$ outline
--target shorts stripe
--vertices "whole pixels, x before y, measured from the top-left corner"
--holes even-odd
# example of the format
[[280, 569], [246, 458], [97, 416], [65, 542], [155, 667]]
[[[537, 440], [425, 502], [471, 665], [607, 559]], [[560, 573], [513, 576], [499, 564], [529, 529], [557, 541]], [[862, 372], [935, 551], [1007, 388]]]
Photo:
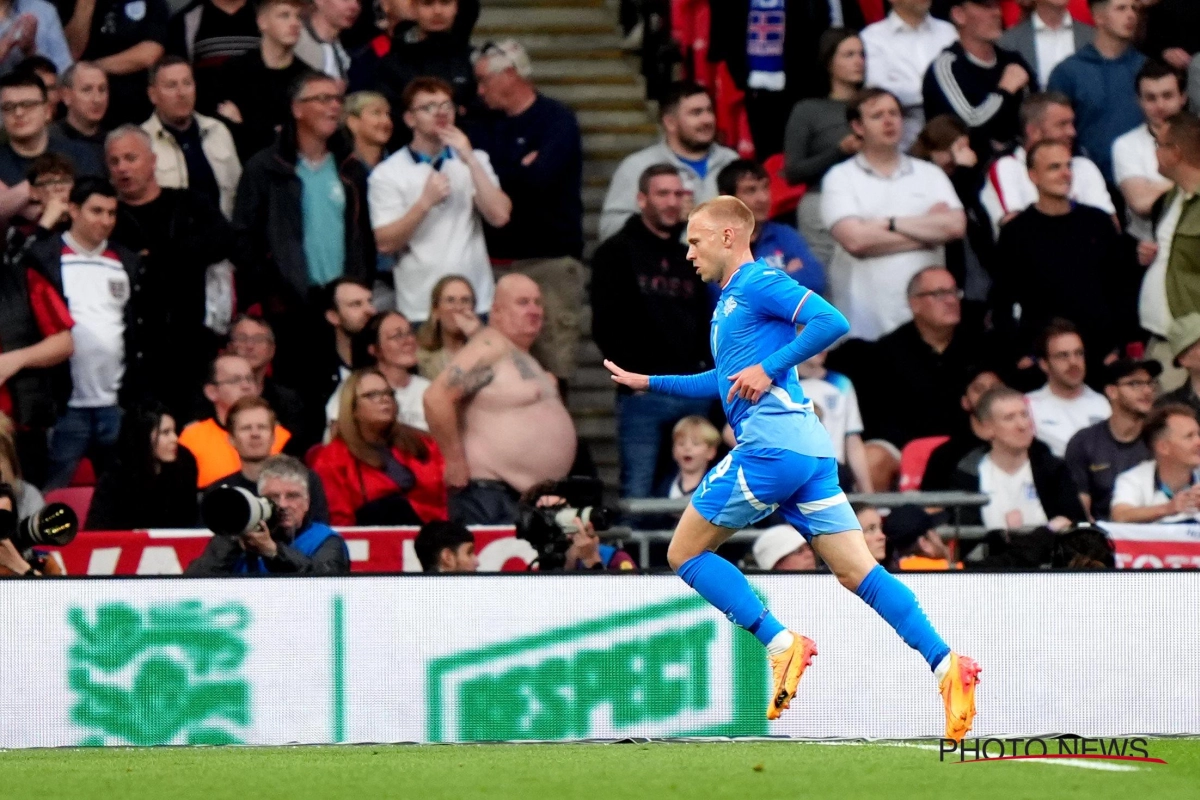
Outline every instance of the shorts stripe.
[[757, 511], [773, 511], [777, 506], [768, 505], [763, 503], [756, 498], [748, 486], [743, 469], [739, 467], [737, 472], [738, 484], [740, 490], [745, 500]]
[[844, 492], [838, 492], [837, 494], [828, 498], [819, 500], [797, 503], [798, 510], [805, 514], [812, 514], [848, 501]]

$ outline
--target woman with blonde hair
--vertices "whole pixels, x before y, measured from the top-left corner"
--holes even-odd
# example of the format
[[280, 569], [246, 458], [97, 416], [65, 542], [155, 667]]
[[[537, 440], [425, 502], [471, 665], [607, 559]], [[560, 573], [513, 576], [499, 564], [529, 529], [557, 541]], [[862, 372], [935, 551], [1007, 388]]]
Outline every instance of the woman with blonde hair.
[[11, 420], [7, 415], [0, 413], [0, 483], [7, 483], [12, 487], [16, 502], [13, 510], [17, 513], [18, 518], [25, 518], [39, 511], [45, 504], [44, 498], [37, 488], [23, 479], [21, 468], [13, 433], [14, 427]]
[[444, 460], [435, 441], [424, 433], [398, 421], [394, 390], [380, 371], [373, 367], [354, 371], [345, 381], [339, 399], [338, 425], [332, 440], [316, 456], [312, 468], [321, 479], [327, 495], [332, 525], [381, 525], [418, 524], [447, 518], [447, 498], [444, 480]]
[[354, 154], [368, 172], [378, 165], [387, 155], [386, 147], [392, 135], [393, 129], [389, 101], [381, 94], [374, 91], [358, 91], [346, 97], [343, 109], [343, 124], [351, 138]]
[[458, 275], [447, 275], [437, 281], [432, 290], [430, 314], [418, 334], [418, 362], [419, 374], [430, 381], [434, 380], [472, 336], [484, 325], [474, 311], [476, 299], [473, 287], [466, 277]]

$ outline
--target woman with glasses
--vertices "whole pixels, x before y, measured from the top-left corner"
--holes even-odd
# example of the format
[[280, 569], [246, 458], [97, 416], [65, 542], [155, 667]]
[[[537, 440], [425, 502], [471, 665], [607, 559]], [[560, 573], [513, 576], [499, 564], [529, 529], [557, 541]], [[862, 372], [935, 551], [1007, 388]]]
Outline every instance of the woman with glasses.
[[101, 476], [84, 526], [85, 530], [128, 530], [144, 528], [190, 528], [198, 526], [197, 483], [197, 463], [191, 452], [179, 444], [175, 420], [162, 404], [151, 402], [125, 413], [117, 446], [117, 457], [114, 467]]
[[[417, 367], [417, 338], [409, 321], [403, 314], [395, 310], [375, 314], [352, 340], [352, 363], [355, 368], [373, 367], [381, 373], [392, 389], [396, 403], [398, 421], [424, 432], [428, 432], [423, 403], [424, 394], [431, 381], [412, 372]], [[332, 437], [340, 412], [340, 390], [334, 392], [326, 406], [326, 415], [329, 432], [328, 437]]]
[[322, 481], [328, 499], [331, 525], [384, 525], [421, 524], [433, 520], [445, 520], [447, 515], [447, 496], [443, 478], [444, 460], [436, 442], [426, 434], [397, 420], [399, 411], [394, 390], [380, 368], [358, 369], [347, 378], [339, 394], [338, 424], [331, 442], [315, 456], [312, 467]]
[[419, 348], [417, 353], [420, 375], [430, 381], [434, 380], [445, 368], [471, 337], [482, 327], [483, 323], [475, 313], [476, 296], [473, 287], [466, 278], [458, 275], [446, 275], [435, 284], [431, 293], [430, 311], [427, 322], [421, 327], [417, 337]]

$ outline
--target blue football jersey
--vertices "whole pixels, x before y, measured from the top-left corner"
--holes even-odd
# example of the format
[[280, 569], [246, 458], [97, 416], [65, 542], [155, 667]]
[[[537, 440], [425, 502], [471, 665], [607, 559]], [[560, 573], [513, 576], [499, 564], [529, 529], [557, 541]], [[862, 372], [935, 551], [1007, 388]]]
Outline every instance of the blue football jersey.
[[737, 396], [730, 403], [727, 399], [733, 377], [744, 368], [758, 364], [797, 339], [797, 326], [805, 321], [804, 306], [808, 301], [825, 305], [817, 295], [784, 272], [760, 260], [741, 266], [722, 291], [710, 324], [710, 344], [716, 367], [717, 388], [728, 420], [740, 446], [781, 448], [816, 457], [834, 457], [834, 452], [828, 436], [804, 393], [796, 369], [788, 369], [756, 404]]

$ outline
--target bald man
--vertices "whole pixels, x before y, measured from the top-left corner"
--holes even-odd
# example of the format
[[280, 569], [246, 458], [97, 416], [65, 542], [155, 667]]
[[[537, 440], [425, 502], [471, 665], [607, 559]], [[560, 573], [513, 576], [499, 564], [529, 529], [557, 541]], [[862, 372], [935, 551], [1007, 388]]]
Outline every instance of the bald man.
[[461, 524], [511, 524], [515, 521], [519, 494], [542, 482], [566, 478], [574, 461], [577, 440], [573, 423], [559, 395], [557, 381], [528, 353], [542, 330], [544, 316], [540, 288], [531, 278], [515, 273], [501, 278], [496, 287], [488, 326], [475, 335], [426, 391], [424, 401], [427, 423], [446, 460], [445, 482], [450, 489], [450, 519]]
[[700, 483], [678, 524], [668, 550], [668, 562], [687, 583], [730, 619], [753, 634], [767, 647], [774, 679], [766, 717], [777, 719], [795, 694], [799, 679], [817, 651], [813, 641], [787, 630], [766, 608], [737, 568], [714, 551], [736, 531], [777, 512], [806, 538], [842, 584], [872, 606], [933, 669], [946, 704], [946, 738], [961, 740], [972, 725], [978, 665], [952, 652], [926, 619], [913, 593], [878, 564], [871, 555], [858, 522], [837, 482], [837, 462], [829, 439], [800, 384], [796, 366], [822, 352], [850, 330], [841, 313], [783, 271], [751, 257], [750, 242], [755, 223], [752, 211], [735, 197], [720, 197], [698, 206], [690, 216], [687, 233], [688, 256], [702, 279], [722, 287], [709, 337], [717, 369], [696, 375], [651, 376], [629, 373], [606, 360], [615, 382], [638, 391], [652, 391], [688, 397], [720, 398], [738, 444]]

